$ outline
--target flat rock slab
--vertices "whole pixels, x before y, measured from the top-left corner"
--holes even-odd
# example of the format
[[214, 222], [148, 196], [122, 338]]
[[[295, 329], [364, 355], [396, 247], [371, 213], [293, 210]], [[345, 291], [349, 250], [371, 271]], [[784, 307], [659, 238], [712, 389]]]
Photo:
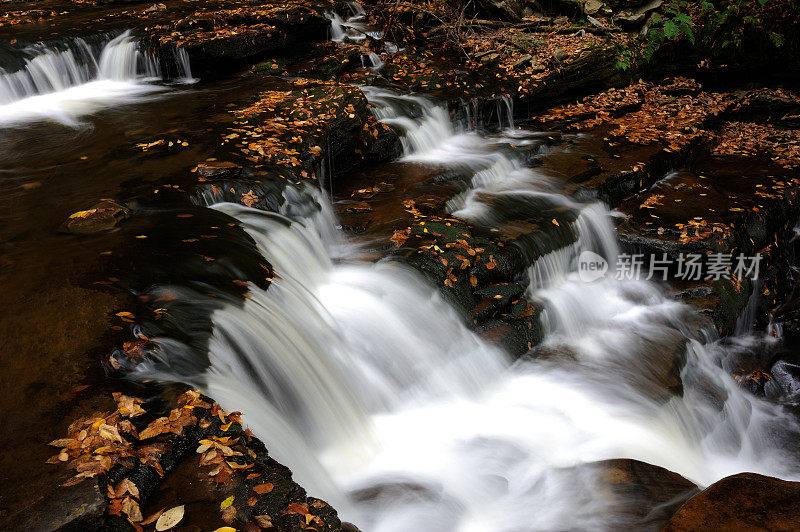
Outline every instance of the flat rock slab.
[[[656, 247], [683, 249], [688, 252], [692, 247], [704, 250], [713, 249], [718, 238], [729, 233], [737, 227], [744, 227], [751, 217], [769, 217], [792, 204], [793, 196], [784, 194], [797, 186], [798, 181], [778, 168], [757, 161], [738, 158], [707, 158], [695, 164], [692, 171], [681, 171], [670, 174], [648, 191], [624, 202], [619, 209], [629, 216], [620, 228], [620, 233], [658, 239], [662, 243]], [[756, 234], [748, 235], [762, 248], [774, 234], [775, 226], [772, 231], [766, 230], [759, 241]]]

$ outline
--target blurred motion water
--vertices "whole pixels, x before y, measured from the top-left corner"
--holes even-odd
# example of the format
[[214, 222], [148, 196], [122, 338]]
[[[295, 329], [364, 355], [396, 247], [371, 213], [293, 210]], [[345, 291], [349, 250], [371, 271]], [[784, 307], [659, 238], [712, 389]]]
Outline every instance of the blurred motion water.
[[[799, 432], [795, 421], [780, 408], [743, 391], [721, 367], [727, 351], [693, 308], [667, 298], [656, 285], [645, 281], [615, 279], [613, 274], [589, 283], [579, 279], [576, 258], [589, 250], [615, 264], [617, 244], [609, 213], [602, 204], [582, 204], [542, 188], [535, 175], [493, 139], [451, 127], [447, 112], [421, 97], [392, 95], [367, 89], [377, 116], [405, 131], [406, 158], [468, 168], [475, 176], [458, 214], [489, 225], [493, 218], [491, 197], [503, 194], [535, 197], [544, 194], [563, 208], [576, 210], [576, 242], [538, 259], [529, 273], [529, 296], [544, 305], [545, 343], [513, 365], [505, 353], [475, 337], [418, 274], [395, 262], [363, 263], [351, 258], [331, 235], [336, 220], [264, 213], [229, 203], [213, 206], [238, 219], [278, 274], [267, 291], [251, 285], [244, 306], [229, 305], [214, 311], [208, 365], [190, 362], [195, 355], [163, 338], [163, 361], [140, 370], [139, 378], [188, 381], [209, 391], [224, 406], [242, 410], [254, 432], [267, 441], [274, 456], [292, 468], [298, 481], [311, 492], [332, 501], [343, 517], [370, 531], [458, 531], [648, 528], [632, 516], [616, 510], [596, 474], [584, 465], [611, 458], [632, 458], [665, 467], [703, 486], [742, 470], [798, 479], [797, 460], [788, 450]], [[418, 110], [403, 116], [402, 108]]]
[[[20, 50], [18, 60], [22, 63], [15, 69], [7, 72], [0, 69], [0, 127], [34, 120], [50, 120], [74, 126], [80, 117], [107, 106], [136, 102], [165, 88], [154, 83], [164, 80], [162, 61], [154, 51], [147, 49], [131, 35], [129, 30], [115, 36], [108, 36], [101, 45], [91, 45], [79, 38], [51, 46], [37, 45]], [[174, 80], [179, 83], [193, 83], [188, 56], [184, 49], [176, 49], [170, 61]]]

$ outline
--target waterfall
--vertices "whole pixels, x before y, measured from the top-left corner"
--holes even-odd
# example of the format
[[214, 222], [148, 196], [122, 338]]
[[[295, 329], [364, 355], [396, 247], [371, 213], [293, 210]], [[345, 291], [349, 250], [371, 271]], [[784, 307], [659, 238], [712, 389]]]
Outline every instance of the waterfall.
[[561, 194], [553, 194], [551, 180], [536, 170], [526, 166], [521, 155], [508, 149], [512, 145], [518, 148], [544, 149], [546, 135], [513, 130], [513, 106], [509, 97], [499, 98], [496, 103], [498, 125], [502, 127], [506, 118], [509, 128], [492, 137], [483, 136], [472, 128], [474, 114], [468, 105], [464, 107], [465, 122], [453, 122], [445, 106], [436, 104], [424, 96], [402, 94], [365, 85], [362, 90], [372, 106], [372, 112], [378, 120], [401, 130], [405, 161], [452, 167], [468, 178], [468, 188], [448, 201], [447, 210], [458, 217], [489, 224], [494, 214], [487, 204], [486, 199], [503, 195], [518, 196], [525, 195], [539, 198], [557, 204], [573, 204]]
[[[20, 68], [9, 72], [0, 70], [0, 125], [44, 118], [72, 125], [76, 123], [77, 117], [109, 104], [127, 102], [164, 89], [153, 82], [163, 81], [161, 60], [151, 51], [147, 49], [131, 35], [129, 30], [114, 37], [109, 37], [100, 48], [91, 46], [79, 37], [70, 42], [52, 46], [36, 45], [20, 51], [24, 56]], [[193, 83], [188, 55], [184, 49], [176, 49], [174, 59], [175, 81], [181, 83]]]
[[326, 15], [331, 22], [330, 40], [337, 42], [351, 41], [356, 42], [364, 41], [368, 37], [379, 40], [383, 38], [383, 32], [372, 30], [369, 26], [359, 21], [364, 15], [357, 15], [344, 20], [338, 13], [327, 13]]
[[[362, 54], [361, 59], [362, 63], [362, 67], [369, 67], [374, 73], [380, 70], [384, 64], [383, 60], [380, 57], [377, 53], [369, 51], [366, 55]], [[369, 65], [366, 64], [369, 62]]]
[[[197, 364], [188, 377], [185, 368], [192, 365], [171, 342], [156, 338], [166, 351], [163, 365], [140, 370], [139, 378], [189, 381], [206, 390], [226, 407], [242, 410], [250, 427], [268, 442], [271, 454], [290, 467], [309, 492], [334, 502], [344, 518], [372, 531], [507, 531], [525, 529], [609, 529], [625, 523], [609, 507], [599, 478], [580, 465], [604, 459], [629, 457], [664, 466], [704, 485], [743, 469], [797, 479], [796, 461], [780, 449], [798, 435], [792, 418], [770, 404], [747, 394], [719, 367], [726, 348], [692, 328], [693, 309], [665, 297], [653, 283], [609, 278], [586, 284], [577, 278], [574, 262], [542, 257], [558, 275], [539, 276], [547, 281], [531, 287], [531, 295], [548, 306], [550, 326], [544, 348], [569, 354], [522, 360], [510, 369], [504, 354], [475, 338], [417, 273], [395, 262], [333, 261], [311, 220], [294, 220], [232, 204], [213, 206], [239, 220], [277, 273], [268, 291], [251, 285], [243, 305], [214, 306], [208, 366]], [[587, 247], [614, 260], [613, 229], [602, 206], [585, 206], [576, 225], [579, 234], [576, 252]], [[670, 378], [683, 385], [682, 395], [669, 391]]]
[[[513, 131], [514, 127], [514, 115], [513, 98], [507, 95], [504, 95], [496, 100], [497, 109], [496, 111], [498, 119], [498, 128], [500, 129], [507, 128]], [[505, 122], [503, 119], [505, 114]]]
[[[543, 351], [569, 352], [571, 360], [556, 371], [567, 371], [587, 392], [633, 419], [640, 418], [639, 428], [648, 430], [656, 443], [648, 449], [629, 450], [624, 454], [674, 470], [701, 485], [707, 485], [727, 475], [746, 470], [775, 476], [799, 478], [798, 457], [784, 450], [800, 430], [792, 416], [778, 407], [752, 395], [735, 382], [726, 366], [734, 351], [761, 341], [755, 337], [741, 336], [732, 344], [718, 340], [709, 324], [703, 324], [692, 307], [666, 297], [655, 283], [636, 279], [618, 279], [615, 273], [616, 243], [609, 213], [599, 203], [584, 207], [574, 226], [579, 238], [575, 244], [542, 257], [531, 267], [529, 297], [545, 306], [542, 318], [547, 335]], [[581, 279], [578, 270], [579, 254], [590, 251], [612, 264], [605, 276], [590, 282]], [[683, 393], [668, 393], [668, 388], [678, 386]]]
[[[401, 129], [404, 134], [401, 140], [407, 158], [416, 157], [433, 152], [445, 140], [453, 137], [455, 132], [448, 113], [445, 107], [435, 105], [425, 97], [401, 94], [391, 91], [368, 86], [360, 87], [372, 106], [372, 111], [377, 119], [386, 124]], [[409, 110], [415, 110], [421, 113], [418, 118], [409, 118]]]
[[[324, 471], [345, 471], [371, 456], [374, 417], [443, 395], [476, 393], [501, 374], [506, 364], [501, 353], [481, 342], [461, 324], [457, 316], [413, 270], [393, 262], [334, 264], [312, 221], [292, 222], [287, 218], [225, 202], [213, 207], [238, 218], [278, 275], [266, 292], [252, 285], [244, 306], [228, 305], [213, 312], [214, 332], [209, 345], [210, 369], [195, 361], [195, 374], [184, 370], [193, 363], [180, 356], [170, 341], [161, 341], [166, 351], [163, 365], [139, 367], [138, 378], [195, 382], [224, 405], [254, 414], [248, 422], [262, 434], [271, 433], [270, 453], [291, 466], [303, 487], [346, 504], [331, 488]], [[297, 467], [297, 440], [303, 441], [326, 468]], [[285, 440], [275, 435], [272, 427], [294, 427]], [[198, 304], [210, 304], [198, 298]]]
[[535, 260], [529, 272], [528, 296], [544, 309], [545, 342], [527, 357], [511, 365], [503, 352], [475, 336], [418, 273], [396, 261], [359, 262], [341, 246], [327, 196], [318, 193], [309, 204], [305, 190], [286, 187], [279, 213], [266, 213], [227, 202], [212, 206], [239, 221], [276, 273], [267, 291], [250, 284], [244, 301], [220, 301], [190, 293], [182, 298], [209, 311], [213, 325], [207, 353], [198, 353], [170, 338], [155, 338], [163, 350], [160, 360], [140, 365], [134, 378], [189, 382], [206, 390], [227, 409], [242, 410], [246, 422], [312, 495], [328, 499], [349, 520], [365, 530], [458, 532], [642, 528], [633, 516], [615, 514], [604, 481], [586, 467], [599, 460], [629, 457], [665, 467], [703, 485], [742, 470], [799, 479], [798, 459], [789, 452], [800, 433], [794, 419], [777, 406], [744, 392], [721, 367], [731, 348], [714, 337], [692, 307], [667, 298], [657, 285], [643, 280], [617, 280], [613, 272], [590, 283], [580, 279], [576, 259], [588, 251], [615, 265], [618, 246], [608, 210], [600, 203], [583, 204], [560, 194], [545, 177], [526, 166], [519, 150], [540, 148], [542, 133], [505, 131], [490, 137], [451, 121], [449, 111], [425, 98], [364, 87], [377, 118], [402, 130], [406, 161], [456, 168], [463, 172], [468, 189], [449, 206], [454, 214], [488, 226], [503, 218], [491, 198], [514, 197], [534, 210], [543, 202], [573, 212], [575, 241]]
[[[335, 12], [326, 12], [325, 15], [331, 23], [330, 34], [330, 40], [337, 42], [349, 41], [354, 42], [364, 41], [368, 37], [377, 40], [383, 39], [383, 32], [372, 28], [362, 21], [367, 14], [359, 2], [348, 2], [348, 7], [350, 12], [345, 20], [342, 16]], [[373, 66], [378, 67], [378, 65], [373, 62]]]

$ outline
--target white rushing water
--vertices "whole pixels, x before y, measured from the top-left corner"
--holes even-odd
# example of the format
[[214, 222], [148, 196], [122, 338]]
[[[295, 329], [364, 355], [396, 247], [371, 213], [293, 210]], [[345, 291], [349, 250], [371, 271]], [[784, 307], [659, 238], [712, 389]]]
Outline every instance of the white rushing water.
[[[185, 370], [149, 370], [145, 376], [166, 380], [187, 380], [203, 388], [226, 408], [244, 411], [246, 422], [311, 494], [328, 499], [344, 518], [369, 531], [440, 531], [599, 530], [642, 525], [616, 510], [599, 476], [581, 465], [612, 458], [633, 458], [668, 468], [703, 486], [741, 470], [798, 479], [797, 459], [786, 452], [798, 434], [794, 420], [780, 408], [743, 391], [721, 367], [729, 349], [706, 332], [692, 307], [668, 299], [654, 283], [605, 277], [590, 283], [579, 280], [575, 258], [589, 250], [614, 263], [617, 251], [615, 232], [603, 204], [582, 205], [561, 197], [561, 205], [578, 210], [575, 243], [539, 259], [531, 269], [529, 296], [544, 305], [546, 340], [535, 356], [510, 364], [506, 354], [476, 338], [419, 275], [396, 262], [364, 263], [349, 259], [324, 194], [314, 198], [327, 208], [309, 217], [297, 192], [285, 193], [284, 217], [230, 204], [213, 206], [238, 219], [278, 274], [267, 291], [252, 285], [247, 300], [214, 310], [209, 368], [187, 378]], [[518, 144], [537, 136], [506, 132], [503, 141], [453, 129], [446, 111], [421, 98], [368, 93], [378, 117], [406, 131], [406, 159], [455, 165], [474, 173], [469, 194], [479, 190], [500, 194], [518, 190], [536, 195], [542, 186], [527, 170], [506, 146], [509, 138]], [[168, 367], [188, 364], [177, 359], [170, 340], [162, 339]], [[492, 179], [474, 178], [493, 167]], [[491, 210], [475, 196], [485, 216]], [[403, 105], [416, 112], [402, 117]], [[504, 188], [504, 176], [514, 184]]]
[[357, 2], [349, 2], [350, 15], [345, 20], [337, 12], [328, 12], [327, 16], [331, 23], [331, 32], [330, 37], [333, 42], [341, 42], [348, 41], [357, 42], [365, 40], [368, 36], [374, 39], [382, 39], [384, 33], [373, 29], [363, 22], [363, 20], [366, 14], [362, 6]]
[[373, 107], [376, 118], [403, 131], [404, 161], [455, 168], [469, 177], [469, 189], [448, 201], [447, 207], [455, 216], [485, 223], [491, 223], [492, 212], [481, 198], [506, 194], [534, 197], [560, 205], [575, 205], [572, 201], [560, 194], [554, 193], [552, 181], [534, 169], [525, 166], [523, 158], [508, 147], [541, 146], [546, 134], [520, 131], [513, 128], [513, 109], [510, 97], [497, 98], [495, 116], [500, 133], [488, 138], [480, 134], [475, 128], [484, 126], [476, 110], [465, 104], [463, 110], [464, 120], [453, 125], [447, 107], [436, 104], [423, 96], [402, 94], [372, 87], [361, 87]]
[[[362, 6], [357, 2], [348, 2], [348, 6], [350, 13], [348, 17], [344, 18], [336, 12], [326, 12], [326, 16], [330, 22], [330, 41], [341, 43], [347, 42], [358, 43], [367, 40], [367, 37], [378, 40], [383, 39], [383, 32], [374, 29], [363, 22], [366, 14]], [[361, 63], [363, 68], [367, 68], [376, 73], [383, 67], [384, 63], [379, 54], [365, 46], [362, 48]]]
[[[155, 83], [163, 80], [161, 61], [151, 52], [146, 49], [127, 31], [106, 41], [101, 47], [91, 46], [81, 38], [53, 47], [39, 45], [23, 50], [25, 58], [20, 68], [7, 72], [0, 70], [0, 126], [16, 124], [33, 120], [50, 120], [74, 126], [80, 117], [104, 107], [135, 102], [165, 89]], [[176, 49], [172, 61], [175, 72], [174, 80], [179, 83], [193, 83], [188, 56], [184, 49]]]

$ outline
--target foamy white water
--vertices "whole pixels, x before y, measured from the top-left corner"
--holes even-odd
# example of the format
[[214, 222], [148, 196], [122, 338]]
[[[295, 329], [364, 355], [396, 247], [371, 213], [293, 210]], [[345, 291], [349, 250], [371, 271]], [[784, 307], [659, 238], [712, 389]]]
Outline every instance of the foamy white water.
[[[62, 47], [38, 47], [27, 50], [28, 57], [21, 68], [11, 72], [0, 72], [0, 126], [17, 124], [33, 120], [49, 120], [75, 126], [81, 117], [105, 107], [137, 102], [166, 89], [155, 83], [163, 80], [160, 60], [151, 53], [142, 49], [140, 43], [127, 31], [107, 41], [99, 51], [80, 38]], [[184, 50], [178, 48], [173, 59], [177, 83], [193, 83], [188, 56]]]
[[[749, 471], [795, 478], [794, 458], [782, 451], [783, 438], [796, 437], [794, 421], [776, 407], [741, 390], [718, 365], [725, 349], [703, 338], [691, 307], [666, 299], [652, 283], [606, 279], [582, 284], [573, 268], [555, 254], [541, 260], [550, 265], [530, 294], [546, 303], [549, 334], [545, 348], [561, 355], [519, 362], [510, 368], [504, 354], [476, 339], [416, 273], [395, 264], [333, 263], [313, 227], [229, 203], [215, 206], [240, 220], [280, 276], [266, 292], [253, 286], [244, 306], [227, 306], [214, 312], [215, 331], [210, 346], [211, 365], [195, 382], [228, 408], [242, 409], [251, 428], [265, 439], [273, 455], [292, 468], [298, 481], [314, 494], [331, 500], [345, 518], [368, 530], [388, 531], [606, 529], [621, 525], [592, 472], [574, 467], [608, 458], [633, 458], [660, 465], [705, 485], [731, 473]], [[596, 245], [614, 232], [607, 220], [593, 212], [584, 215], [583, 224], [606, 223], [578, 242]], [[683, 397], [670, 392], [661, 380], [676, 356], [687, 361], [677, 375], [684, 384]], [[165, 373], [147, 376], [168, 379], [175, 377]]]
[[357, 2], [349, 2], [350, 15], [345, 18], [335, 12], [328, 12], [327, 16], [331, 23], [331, 32], [330, 37], [333, 42], [343, 42], [347, 40], [357, 42], [365, 40], [367, 36], [377, 39], [382, 39], [383, 32], [372, 29], [362, 21], [366, 13], [361, 5]]
[[373, 112], [379, 120], [403, 132], [404, 161], [454, 168], [464, 173], [469, 182], [469, 188], [448, 201], [447, 209], [457, 217], [491, 225], [492, 213], [484, 199], [504, 195], [529, 196], [560, 205], [572, 205], [571, 200], [554, 192], [551, 180], [536, 170], [525, 166], [523, 158], [508, 147], [541, 146], [541, 150], [547, 149], [542, 142], [546, 134], [514, 130], [513, 107], [509, 97], [499, 98], [496, 102], [497, 125], [501, 132], [488, 138], [475, 130], [480, 119], [467, 104], [462, 111], [467, 120], [453, 124], [447, 108], [419, 95], [406, 95], [373, 87], [361, 87], [373, 107]]
[[601, 480], [583, 465], [610, 458], [631, 458], [666, 467], [704, 486], [735, 472], [753, 471], [785, 478], [798, 478], [797, 458], [788, 451], [799, 434], [795, 420], [779, 407], [744, 392], [721, 367], [729, 349], [705, 329], [693, 308], [669, 299], [652, 283], [606, 277], [587, 284], [578, 277], [576, 257], [588, 250], [616, 263], [616, 235], [603, 204], [581, 204], [558, 194], [551, 182], [527, 167], [511, 146], [537, 142], [537, 134], [507, 131], [491, 139], [452, 122], [446, 109], [424, 98], [364, 88], [378, 118], [404, 131], [405, 160], [461, 169], [470, 187], [450, 206], [456, 215], [491, 225], [494, 214], [489, 198], [508, 194], [576, 210], [575, 243], [538, 259], [529, 272], [529, 296], [542, 304], [546, 341], [531, 357], [510, 365], [506, 354], [476, 338], [419, 275], [398, 263], [364, 264], [348, 257], [323, 194], [318, 199], [321, 214], [307, 214], [290, 191], [282, 215], [263, 213], [228, 203], [213, 206], [239, 220], [278, 275], [267, 291], [251, 286], [248, 300], [213, 307], [214, 332], [209, 347], [210, 366], [186, 375], [192, 361], [178, 358], [185, 350], [162, 338], [166, 363], [141, 374], [165, 380], [187, 380], [204, 388], [226, 408], [244, 411], [245, 419], [275, 457], [293, 469], [297, 480], [312, 494], [332, 501], [343, 518], [368, 531], [441, 531], [600, 530], [637, 526], [615, 514]]

